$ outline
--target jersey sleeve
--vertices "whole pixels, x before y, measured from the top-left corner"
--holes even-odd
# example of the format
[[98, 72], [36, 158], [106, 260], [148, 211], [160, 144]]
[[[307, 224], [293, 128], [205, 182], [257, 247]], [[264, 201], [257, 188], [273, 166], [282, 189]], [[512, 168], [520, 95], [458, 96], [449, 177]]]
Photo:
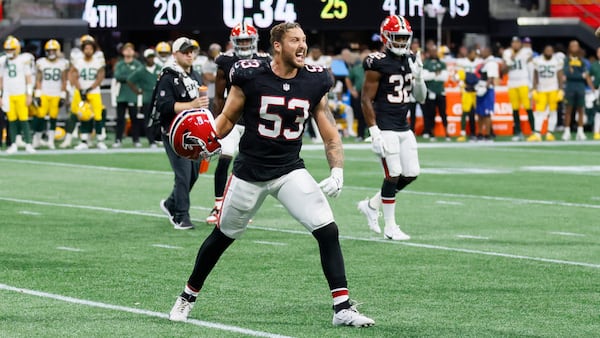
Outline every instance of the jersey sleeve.
[[367, 56], [363, 62], [363, 67], [365, 71], [369, 70], [374, 71], [378, 71], [379, 69], [379, 63], [376, 61], [380, 60], [377, 57], [377, 53], [372, 53]]
[[231, 84], [237, 86], [242, 87], [251, 80], [258, 74], [264, 71], [269, 67], [267, 63], [263, 61], [251, 59], [241, 60], [235, 63], [228, 74]]

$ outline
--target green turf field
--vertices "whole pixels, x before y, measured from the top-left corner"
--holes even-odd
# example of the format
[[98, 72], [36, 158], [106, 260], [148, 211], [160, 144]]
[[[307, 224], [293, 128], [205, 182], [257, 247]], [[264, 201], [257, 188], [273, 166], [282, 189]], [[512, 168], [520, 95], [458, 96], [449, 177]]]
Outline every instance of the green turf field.
[[[192, 194], [192, 216], [199, 228], [191, 231], [174, 231], [157, 205], [170, 191], [173, 179], [164, 153], [124, 151], [106, 153], [40, 152], [34, 155], [0, 156], [0, 337], [70, 336], [175, 337], [292, 336], [296, 337], [505, 336], [598, 337], [600, 322], [600, 142], [580, 144], [533, 145], [519, 144], [424, 146], [420, 149], [422, 176], [397, 198], [397, 220], [412, 239], [403, 243], [386, 241], [370, 231], [355, 203], [378, 190], [382, 174], [377, 160], [367, 147], [346, 148], [345, 185], [341, 198], [331, 201], [342, 239], [351, 297], [360, 303], [359, 309], [376, 320], [376, 326], [367, 329], [337, 328], [331, 325], [331, 297], [320, 267], [316, 241], [272, 198], [268, 198], [247, 233], [227, 251], [207, 281], [188, 323], [171, 323], [165, 318], [191, 271], [198, 247], [212, 229], [203, 223], [213, 203], [212, 169], [200, 178]], [[318, 181], [329, 173], [322, 147], [302, 151], [308, 168]]]

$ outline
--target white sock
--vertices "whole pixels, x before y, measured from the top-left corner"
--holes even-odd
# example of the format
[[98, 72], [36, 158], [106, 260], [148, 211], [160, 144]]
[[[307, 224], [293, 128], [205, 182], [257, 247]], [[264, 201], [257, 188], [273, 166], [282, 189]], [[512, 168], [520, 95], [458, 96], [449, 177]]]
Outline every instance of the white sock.
[[546, 111], [541, 112], [535, 111], [534, 114], [534, 129], [535, 133], [539, 134], [540, 133], [544, 122], [548, 114], [547, 115]]
[[223, 197], [216, 197], [215, 200], [215, 208], [219, 210], [221, 209], [223, 202]]
[[339, 289], [335, 289], [331, 290], [334, 305], [337, 305], [349, 300], [349, 293], [347, 288], [337, 288]]
[[381, 205], [381, 194], [379, 190], [369, 201], [368, 206], [377, 211], [378, 211]]
[[89, 138], [89, 134], [87, 133], [82, 133], [80, 136], [80, 140], [83, 142], [87, 143], [87, 142]]
[[548, 132], [554, 132], [557, 124], [557, 113], [556, 111], [552, 111], [549, 113], [548, 122]]
[[386, 198], [382, 197], [383, 214], [385, 223], [385, 226], [391, 226], [396, 225], [395, 216], [395, 197], [393, 198]]
[[583, 134], [584, 132], [584, 131], [583, 127], [577, 127], [577, 133], [579, 134]]
[[197, 297], [199, 293], [199, 291], [192, 290], [192, 289], [186, 282], [186, 285], [184, 289], [184, 292], [195, 297]]
[[593, 127], [594, 133], [600, 133], [600, 112], [596, 112], [595, 114], [594, 121], [594, 125]]

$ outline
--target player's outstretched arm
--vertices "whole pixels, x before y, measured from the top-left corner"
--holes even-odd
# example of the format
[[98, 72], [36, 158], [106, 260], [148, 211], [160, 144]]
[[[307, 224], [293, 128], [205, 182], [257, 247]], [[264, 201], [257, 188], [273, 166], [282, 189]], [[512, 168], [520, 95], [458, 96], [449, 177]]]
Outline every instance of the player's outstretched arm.
[[242, 89], [235, 85], [234, 84], [229, 92], [222, 111], [217, 117], [215, 121], [216, 125], [216, 133], [221, 139], [228, 135], [239, 119], [241, 117], [245, 102], [245, 95], [242, 90]]
[[326, 94], [314, 109], [313, 116], [316, 122], [325, 147], [326, 155], [330, 168], [343, 168], [344, 161], [342, 144], [340, 136], [338, 132], [335, 119], [330, 111], [327, 96]]
[[326, 195], [333, 198], [339, 197], [343, 186], [343, 151], [341, 139], [338, 132], [335, 120], [329, 108], [327, 96], [325, 94], [313, 111], [313, 116], [316, 122], [325, 146], [326, 156], [331, 170], [330, 176], [319, 183], [319, 186]]

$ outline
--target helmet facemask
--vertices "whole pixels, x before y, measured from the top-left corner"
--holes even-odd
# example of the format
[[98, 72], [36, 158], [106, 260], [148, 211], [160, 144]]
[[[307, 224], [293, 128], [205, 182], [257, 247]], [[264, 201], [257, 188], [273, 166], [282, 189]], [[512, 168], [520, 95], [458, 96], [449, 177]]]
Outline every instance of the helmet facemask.
[[398, 56], [405, 55], [410, 53], [410, 49], [412, 37], [412, 32], [400, 32], [396, 33], [385, 31], [382, 34], [385, 39], [385, 45], [387, 49]]
[[231, 39], [236, 55], [243, 57], [250, 57], [256, 52], [257, 48], [257, 37], [251, 36], [245, 37], [232, 37]]

